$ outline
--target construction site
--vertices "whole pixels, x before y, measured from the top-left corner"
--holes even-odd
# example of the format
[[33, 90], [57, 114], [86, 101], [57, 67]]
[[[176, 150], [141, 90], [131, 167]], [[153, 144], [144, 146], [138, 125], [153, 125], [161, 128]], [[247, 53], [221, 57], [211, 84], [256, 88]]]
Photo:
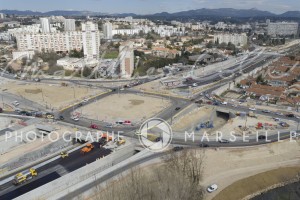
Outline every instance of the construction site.
[[136, 94], [132, 94], [128, 93], [126, 94], [120, 93], [122, 94], [114, 94], [96, 101], [88, 105], [79, 108], [74, 111], [80, 113], [81, 117], [99, 121], [103, 121], [109, 123], [114, 123], [120, 120], [125, 120], [130, 121], [133, 123], [138, 124], [156, 115], [170, 106], [171, 102], [167, 98], [163, 97], [157, 97], [149, 95]]

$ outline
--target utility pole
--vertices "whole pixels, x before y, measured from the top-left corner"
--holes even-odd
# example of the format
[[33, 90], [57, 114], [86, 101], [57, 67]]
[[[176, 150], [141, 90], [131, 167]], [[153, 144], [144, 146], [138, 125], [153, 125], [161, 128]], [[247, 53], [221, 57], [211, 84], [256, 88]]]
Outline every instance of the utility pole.
[[73, 87], [73, 89], [74, 99], [76, 99], [75, 91], [75, 87]]
[[3, 94], [1, 95], [2, 99], [3, 108], [4, 110], [4, 105]]

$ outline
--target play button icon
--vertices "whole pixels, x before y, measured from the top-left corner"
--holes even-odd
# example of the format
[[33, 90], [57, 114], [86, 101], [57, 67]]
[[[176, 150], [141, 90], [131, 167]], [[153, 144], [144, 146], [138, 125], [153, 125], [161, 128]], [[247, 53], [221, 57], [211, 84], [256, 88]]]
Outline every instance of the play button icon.
[[151, 151], [157, 152], [165, 150], [170, 144], [172, 140], [172, 130], [170, 126], [165, 120], [157, 118], [153, 118], [146, 121], [142, 124], [138, 133], [140, 143], [147, 149]]

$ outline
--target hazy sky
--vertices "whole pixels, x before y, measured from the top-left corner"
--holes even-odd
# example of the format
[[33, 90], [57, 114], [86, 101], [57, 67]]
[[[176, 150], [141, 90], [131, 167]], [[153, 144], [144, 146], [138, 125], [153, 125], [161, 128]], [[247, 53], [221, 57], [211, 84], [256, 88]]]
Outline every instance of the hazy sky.
[[244, 9], [253, 8], [257, 8], [257, 9], [270, 11], [276, 13], [282, 13], [291, 10], [300, 10], [300, 4], [299, 0], [0, 0], [0, 9], [7, 9], [28, 10], [39, 11], [62, 10], [82, 10], [97, 11], [107, 13], [120, 13], [131, 12], [139, 14], [150, 14], [164, 11], [171, 12], [202, 8], [246, 8]]

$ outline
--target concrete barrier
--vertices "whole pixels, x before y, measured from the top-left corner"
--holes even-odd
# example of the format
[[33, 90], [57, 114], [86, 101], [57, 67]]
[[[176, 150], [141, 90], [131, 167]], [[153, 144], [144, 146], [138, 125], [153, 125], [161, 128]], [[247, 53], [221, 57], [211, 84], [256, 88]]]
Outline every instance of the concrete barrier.
[[[134, 146], [128, 145], [104, 158], [101, 158], [98, 160], [64, 176], [51, 182], [44, 185], [21, 196], [15, 199], [23, 200], [32, 199], [57, 199], [62, 198], [70, 192], [74, 191], [81, 188], [85, 185], [90, 183], [101, 177], [101, 172], [108, 169], [129, 158], [134, 155]], [[136, 154], [133, 158], [137, 158]]]

